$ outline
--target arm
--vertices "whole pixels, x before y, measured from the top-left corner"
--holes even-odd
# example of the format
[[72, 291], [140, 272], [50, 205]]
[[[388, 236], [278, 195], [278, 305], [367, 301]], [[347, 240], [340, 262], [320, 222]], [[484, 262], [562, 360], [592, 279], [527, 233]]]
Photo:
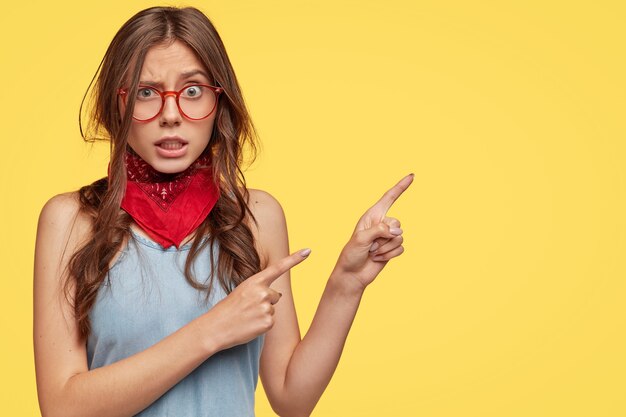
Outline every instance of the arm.
[[211, 339], [211, 319], [203, 315], [148, 349], [113, 364], [88, 371], [86, 341], [79, 339], [73, 312], [61, 291], [61, 274], [71, 255], [88, 234], [90, 222], [78, 213], [78, 202], [74, 196], [67, 194], [53, 197], [43, 208], [38, 222], [34, 271], [34, 327], [33, 331], [37, 386], [40, 406], [43, 417], [66, 416], [130, 416], [143, 410], [220, 348]]
[[344, 283], [349, 282], [349, 278], [338, 274], [334, 271], [330, 277], [321, 298], [310, 327], [303, 339], [296, 348], [291, 357], [285, 378], [283, 397], [290, 400], [292, 410], [300, 410], [283, 415], [309, 416], [329, 383], [335, 371], [339, 361], [350, 329], [358, 309], [364, 288], [350, 288]]
[[88, 370], [86, 341], [79, 338], [73, 312], [62, 293], [61, 284], [62, 273], [71, 255], [89, 235], [90, 220], [80, 216], [76, 196], [60, 195], [50, 200], [44, 207], [39, 219], [35, 256], [34, 287], [34, 327], [33, 331], [37, 385], [40, 407], [43, 417], [104, 416], [132, 416], [147, 407], [214, 353], [238, 344], [244, 343], [269, 330], [273, 326], [272, 305], [280, 297], [269, 289], [269, 283], [306, 258], [296, 253], [282, 259], [271, 266], [248, 278], [210, 310], [144, 351], [104, 367]]
[[[350, 241], [343, 250], [326, 286], [310, 328], [301, 341], [291, 291], [289, 272], [275, 281], [273, 288], [283, 293], [280, 303], [276, 305], [275, 326], [267, 333], [261, 361], [261, 378], [270, 403], [275, 411], [282, 416], [309, 416], [329, 382], [336, 368], [364, 291], [391, 258], [400, 255], [403, 251], [400, 224], [396, 219], [385, 217], [386, 210], [413, 180], [404, 178], [361, 218]], [[253, 212], [259, 221], [259, 245], [270, 262], [288, 252], [287, 230], [283, 211], [277, 201], [266, 193], [256, 192]], [[379, 248], [370, 254], [372, 244]]]

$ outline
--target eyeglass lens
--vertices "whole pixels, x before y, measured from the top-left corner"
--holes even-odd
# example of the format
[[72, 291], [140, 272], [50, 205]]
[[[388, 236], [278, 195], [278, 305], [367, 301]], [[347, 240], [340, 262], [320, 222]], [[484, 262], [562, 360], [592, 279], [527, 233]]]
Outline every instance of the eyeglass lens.
[[[194, 119], [199, 119], [207, 117], [213, 110], [217, 101], [216, 93], [211, 89], [207, 87], [198, 85], [192, 85], [184, 88], [180, 94], [179, 99], [179, 106], [185, 116]], [[143, 120], [147, 120], [156, 116], [161, 109], [162, 104], [162, 100], [161, 96], [156, 89], [150, 87], [140, 86], [137, 91], [133, 115], [136, 119]]]

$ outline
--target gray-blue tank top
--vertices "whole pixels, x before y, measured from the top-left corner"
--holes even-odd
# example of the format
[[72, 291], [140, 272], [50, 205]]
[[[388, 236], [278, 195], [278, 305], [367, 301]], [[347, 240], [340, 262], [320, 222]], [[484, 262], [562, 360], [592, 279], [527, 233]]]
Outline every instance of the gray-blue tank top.
[[[131, 229], [131, 236], [100, 288], [93, 308], [90, 313], [92, 332], [87, 342], [88, 366], [92, 369], [111, 364], [148, 348], [209, 310], [227, 295], [215, 278], [209, 302], [205, 303], [205, 293], [195, 289], [188, 284], [184, 276], [184, 266], [191, 244], [165, 249], [157, 243], [140, 235]], [[245, 344], [238, 345], [214, 354], [137, 416], [148, 417], [254, 417], [254, 395], [258, 379], [259, 359], [264, 340], [263, 334]], [[207, 283], [211, 272], [208, 244], [197, 256], [192, 269], [196, 281]], [[213, 249], [215, 263], [219, 253], [217, 241]]]

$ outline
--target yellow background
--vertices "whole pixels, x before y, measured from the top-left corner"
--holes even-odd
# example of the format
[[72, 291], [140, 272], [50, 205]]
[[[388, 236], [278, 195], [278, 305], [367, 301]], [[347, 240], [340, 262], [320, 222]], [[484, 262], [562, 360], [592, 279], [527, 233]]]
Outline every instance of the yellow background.
[[[360, 215], [402, 176], [415, 171], [415, 182], [388, 213], [403, 222], [406, 253], [391, 262], [366, 292], [337, 371], [312, 416], [626, 416], [626, 261], [626, 153], [625, 136], [626, 12], [622, 1], [313, 1], [284, 1], [207, 1], [192, 3], [210, 16], [224, 40], [264, 146], [258, 160], [247, 172], [249, 187], [267, 190], [280, 201], [287, 215], [291, 248], [312, 247], [312, 257], [292, 271], [294, 292], [303, 335], [309, 325], [330, 270]], [[26, 1], [14, 2], [0, 14], [2, 148], [0, 166], [2, 183], [0, 267], [0, 416], [38, 416], [32, 345], [32, 263], [37, 218], [43, 203], [54, 194], [72, 190], [105, 175], [109, 147], [83, 145], [76, 119], [81, 98], [116, 30], [134, 13], [154, 3], [116, 0], [98, 3]], [[259, 385], [257, 416], [273, 416]]]

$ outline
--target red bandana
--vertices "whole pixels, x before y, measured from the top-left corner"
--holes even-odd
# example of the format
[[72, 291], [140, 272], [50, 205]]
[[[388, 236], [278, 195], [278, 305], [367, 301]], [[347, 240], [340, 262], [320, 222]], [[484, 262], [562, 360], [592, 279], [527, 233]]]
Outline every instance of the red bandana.
[[209, 153], [204, 153], [186, 170], [178, 174], [166, 174], [158, 172], [132, 151], [127, 151], [125, 155], [125, 163], [127, 171], [127, 181], [126, 192], [120, 205], [150, 237], [166, 249], [174, 244], [179, 250], [183, 239], [193, 232], [206, 218], [219, 198], [219, 187], [213, 180]]

